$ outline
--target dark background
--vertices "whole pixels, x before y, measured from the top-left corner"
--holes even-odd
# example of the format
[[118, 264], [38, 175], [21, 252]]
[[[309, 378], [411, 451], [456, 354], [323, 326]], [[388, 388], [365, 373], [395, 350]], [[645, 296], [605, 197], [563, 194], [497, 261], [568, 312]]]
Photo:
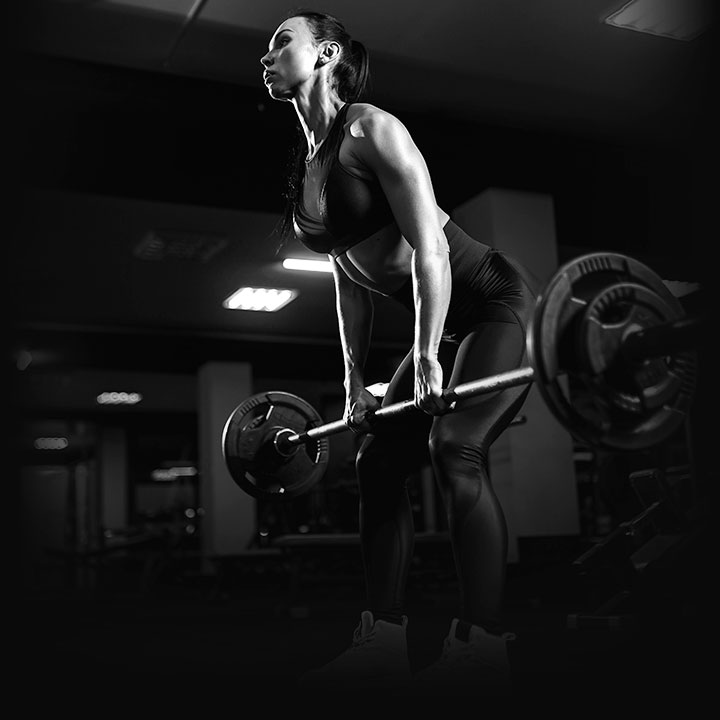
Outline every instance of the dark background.
[[[63, 543], [47, 549], [48, 574], [39, 588], [10, 583], [23, 611], [17, 665], [21, 682], [58, 680], [79, 699], [121, 682], [129, 695], [173, 681], [238, 683], [247, 694], [267, 685], [273, 671], [289, 684], [301, 668], [325, 661], [348, 641], [361, 598], [357, 555], [342, 548], [288, 557], [271, 552], [261, 534], [245, 556], [210, 572], [197, 559], [203, 522], [170, 513], [147, 476], [162, 461], [197, 455], [197, 409], [169, 391], [150, 411], [99, 412], [87, 399], [64, 400], [67, 387], [92, 375], [122, 378], [128, 373], [156, 373], [181, 386], [208, 360], [250, 362], [257, 386], [314, 387], [335, 420], [343, 374], [330, 278], [292, 277], [301, 297], [273, 316], [224, 311], [219, 303], [237, 284], [285, 283], [272, 230], [282, 208], [283, 175], [296, 130], [292, 107], [270, 101], [261, 85], [259, 60], [285, 9], [282, 3], [201, 4], [201, 15], [166, 14], [113, 3], [33, 1], [7, 10], [6, 97], [6, 408], [11, 509], [23, 492], [18, 480], [29, 467], [75, 468], [91, 455], [93, 438], [107, 425], [122, 428], [128, 439], [128, 551], [96, 563], [65, 551], [90, 547], [98, 528], [82, 508], [69, 518], [64, 494], [42, 522], [57, 528]], [[415, 5], [328, 3], [372, 50], [374, 86], [369, 100], [401, 116], [426, 156], [440, 204], [449, 211], [490, 187], [552, 195], [560, 263], [592, 250], [622, 252], [646, 263], [665, 280], [698, 288], [686, 302], [713, 326], [717, 191], [716, 110], [712, 108], [715, 28], [688, 43], [604, 26], [600, 19], [621, 3], [475, 3], [464, 1], [421, 12]], [[709, 587], [715, 538], [704, 523], [698, 540], [692, 526], [666, 568], [661, 564], [637, 583], [626, 575], [629, 547], [621, 542], [593, 572], [576, 574], [573, 562], [642, 510], [628, 480], [631, 472], [657, 466], [661, 451], [606, 458], [577, 446], [580, 496], [592, 495], [579, 537], [526, 539], [510, 578], [508, 614], [525, 639], [515, 655], [524, 697], [617, 696], [629, 691], [651, 703], [666, 693], [691, 704], [707, 686], [697, 640], [713, 627]], [[409, 594], [417, 615], [411, 641], [419, 666], [437, 653], [456, 592], [446, 546], [421, 547]], [[691, 447], [680, 441], [676, 456], [701, 480], [688, 506], [714, 518], [716, 383], [711, 332], [702, 337], [700, 387], [693, 413]], [[356, 501], [349, 467], [328, 480], [320, 511], [315, 494], [288, 507], [258, 506], [258, 526], [274, 537], [284, 532], [355, 531]], [[406, 315], [381, 301], [368, 381], [384, 381], [412, 338]], [[630, 582], [633, 629], [568, 632], [568, 619], [578, 608], [592, 611]], [[29, 450], [28, 439], [38, 428], [90, 430], [89, 446], [70, 459], [47, 464]], [[138, 258], [138, 247], [156, 235], [173, 239], [161, 261]], [[180, 502], [193, 505], [197, 486], [178, 487]], [[11, 541], [34, 529], [17, 525], [11, 510]], [[19, 371], [25, 352], [33, 362]], [[304, 254], [292, 245], [280, 253]]]

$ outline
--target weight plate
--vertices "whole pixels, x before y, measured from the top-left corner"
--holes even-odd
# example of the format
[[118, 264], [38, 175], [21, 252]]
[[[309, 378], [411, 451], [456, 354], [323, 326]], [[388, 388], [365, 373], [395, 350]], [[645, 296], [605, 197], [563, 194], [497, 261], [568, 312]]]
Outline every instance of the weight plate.
[[[558, 271], [538, 300], [528, 336], [528, 353], [535, 372], [535, 381], [551, 412], [577, 438], [591, 445], [612, 450], [636, 450], [655, 446], [675, 432], [685, 419], [694, 389], [695, 357], [693, 352], [675, 353], [671, 359], [650, 359], [646, 362], [623, 367], [618, 354], [624, 335], [642, 327], [683, 317], [684, 309], [658, 276], [644, 264], [622, 255], [609, 253], [593, 253], [573, 259]], [[613, 311], [620, 313], [610, 322], [610, 316]]]
[[671, 403], [682, 387], [682, 377], [676, 372], [674, 358], [670, 356], [647, 358], [640, 362], [628, 362], [622, 351], [623, 343], [629, 335], [652, 327], [669, 326], [683, 316], [677, 307], [670, 305], [649, 288], [635, 283], [618, 283], [610, 286], [598, 294], [588, 306], [580, 324], [577, 340], [577, 349], [586, 369], [585, 375], [599, 397], [617, 407], [635, 413], [650, 412]]
[[252, 395], [235, 409], [228, 419], [223, 432], [222, 446], [225, 461], [231, 476], [238, 486], [253, 497], [266, 499], [291, 498], [305, 493], [323, 477], [328, 463], [328, 438], [313, 439], [297, 445], [291, 453], [279, 452], [275, 445], [275, 437], [279, 431], [287, 429], [299, 434], [321, 424], [322, 420], [312, 406], [301, 398], [290, 393], [276, 391]]

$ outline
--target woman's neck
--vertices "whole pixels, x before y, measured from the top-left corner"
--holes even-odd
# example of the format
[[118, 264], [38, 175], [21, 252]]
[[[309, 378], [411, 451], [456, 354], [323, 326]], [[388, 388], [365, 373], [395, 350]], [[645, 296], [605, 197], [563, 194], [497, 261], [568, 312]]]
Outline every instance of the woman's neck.
[[322, 98], [309, 99], [296, 98], [293, 102], [302, 128], [306, 138], [308, 149], [308, 157], [313, 157], [327, 136], [332, 125], [339, 111], [345, 104], [340, 98], [333, 94]]

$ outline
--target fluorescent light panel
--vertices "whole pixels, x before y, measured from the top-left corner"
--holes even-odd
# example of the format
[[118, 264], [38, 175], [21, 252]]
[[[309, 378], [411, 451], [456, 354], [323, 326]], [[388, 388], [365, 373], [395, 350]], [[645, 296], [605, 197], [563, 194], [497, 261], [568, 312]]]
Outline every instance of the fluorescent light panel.
[[632, 0], [607, 17], [604, 22], [612, 26], [644, 33], [688, 41], [698, 36], [708, 27], [710, 18], [710, 6], [708, 0]]
[[108, 391], [100, 393], [96, 397], [96, 403], [100, 405], [133, 405], [142, 401], [143, 397], [141, 393], [137, 392], [115, 391]]
[[34, 440], [33, 445], [36, 450], [63, 450], [69, 448], [69, 440], [65, 437], [39, 437]]
[[152, 471], [151, 476], [154, 481], [173, 481], [181, 477], [195, 477], [198, 473], [197, 468], [193, 467], [171, 467], [167, 468], [157, 468]]
[[293, 300], [298, 295], [297, 291], [289, 289], [271, 288], [241, 287], [223, 301], [223, 307], [233, 310], [243, 310], [252, 311], [275, 312]]
[[294, 270], [314, 272], [324, 272], [328, 273], [332, 272], [332, 268], [330, 262], [325, 260], [314, 260], [295, 258], [288, 258], [283, 260], [283, 268], [290, 270]]

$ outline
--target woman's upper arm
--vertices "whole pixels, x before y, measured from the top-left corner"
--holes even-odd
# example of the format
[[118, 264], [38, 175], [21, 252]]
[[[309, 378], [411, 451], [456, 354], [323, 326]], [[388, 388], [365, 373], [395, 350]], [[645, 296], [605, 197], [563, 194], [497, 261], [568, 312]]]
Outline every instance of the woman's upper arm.
[[364, 113], [359, 119], [351, 124], [350, 131], [353, 137], [353, 155], [376, 175], [387, 197], [400, 230], [410, 244], [416, 247], [425, 243], [444, 239], [444, 233], [430, 232], [441, 229], [437, 204], [430, 174], [423, 156], [405, 126], [395, 116], [380, 110], [374, 109]]

